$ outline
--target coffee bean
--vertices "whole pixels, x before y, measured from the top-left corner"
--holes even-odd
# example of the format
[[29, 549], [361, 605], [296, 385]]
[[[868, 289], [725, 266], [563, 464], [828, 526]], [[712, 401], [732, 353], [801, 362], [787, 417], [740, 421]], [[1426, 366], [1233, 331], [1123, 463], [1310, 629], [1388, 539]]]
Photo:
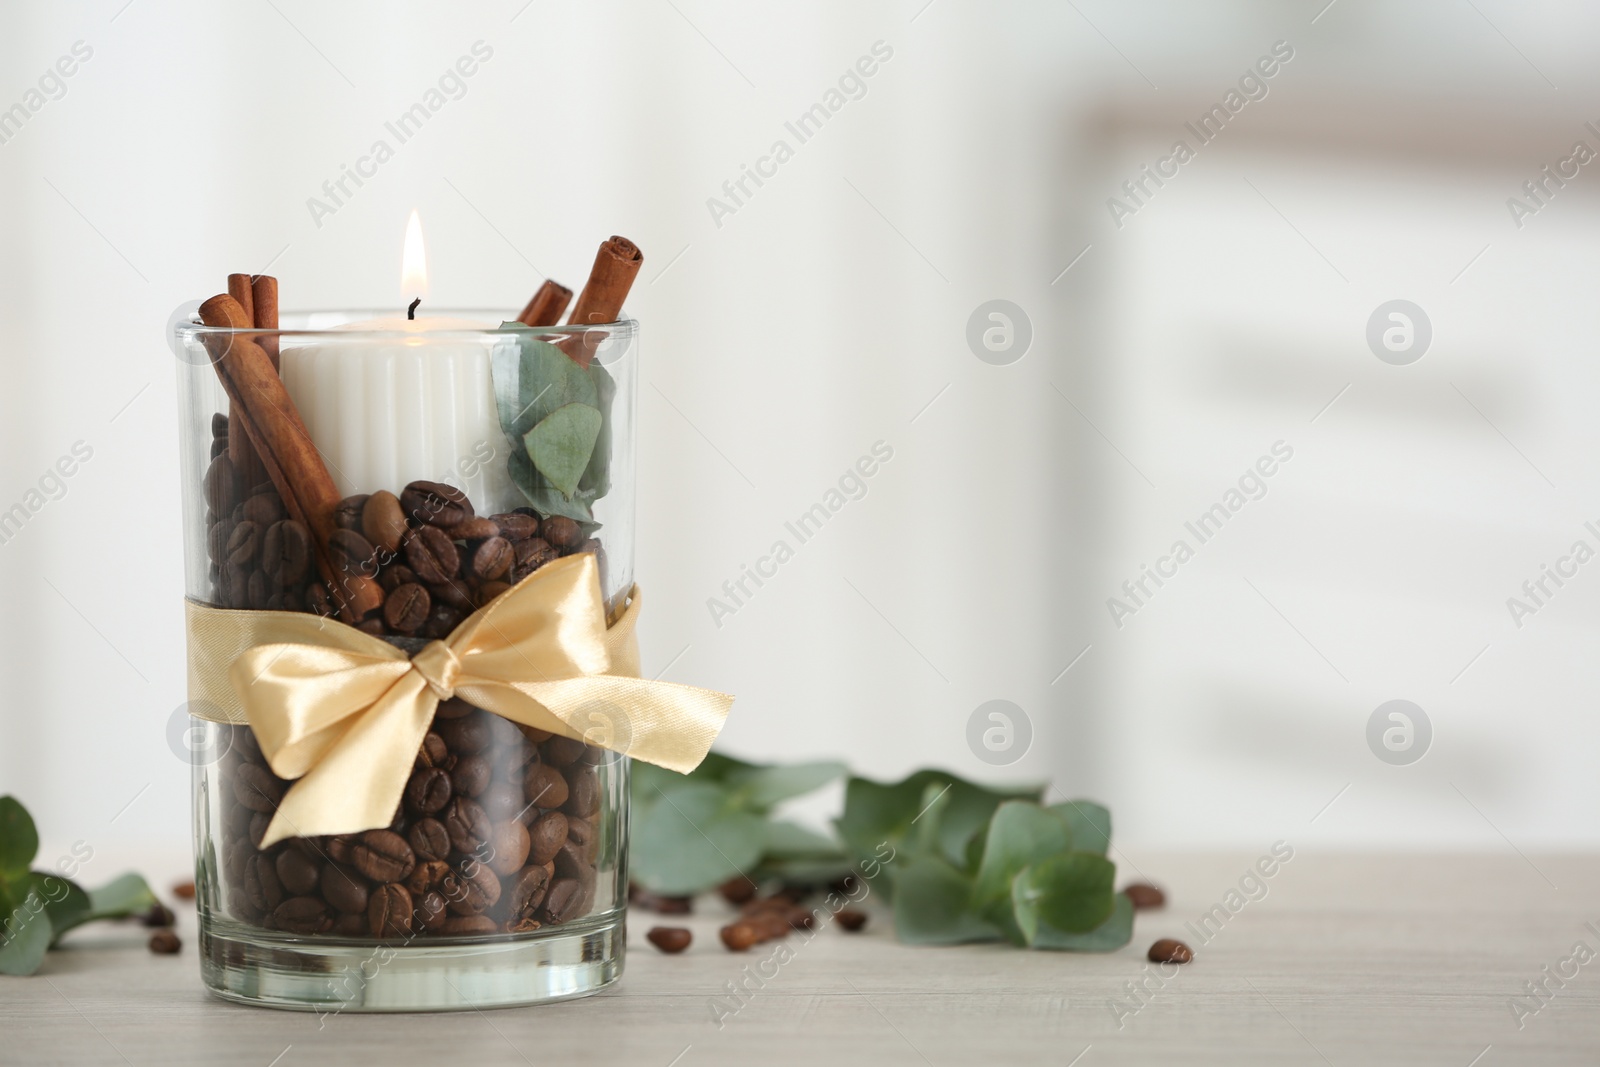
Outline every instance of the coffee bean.
[[335, 936], [353, 938], [359, 938], [368, 936], [368, 922], [365, 914], [341, 913], [333, 918], [332, 926], [328, 932]]
[[600, 808], [601, 790], [597, 772], [593, 766], [583, 765], [575, 765], [568, 768], [565, 774], [569, 787], [569, 797], [562, 809], [568, 813], [582, 818], [590, 818], [597, 814]]
[[418, 863], [412, 873], [406, 880], [405, 886], [416, 896], [438, 887], [450, 870], [447, 863], [440, 861], [423, 861]]
[[487, 861], [489, 866], [497, 875], [508, 876], [518, 871], [529, 858], [531, 843], [529, 831], [519, 822], [509, 820], [494, 823], [490, 844], [492, 851]]
[[447, 605], [436, 603], [428, 619], [417, 632], [417, 636], [439, 639], [448, 637], [460, 623], [464, 616], [461, 612]]
[[497, 822], [518, 817], [528, 806], [524, 798], [520, 784], [509, 780], [492, 780], [490, 785], [478, 799], [479, 804], [484, 808], [492, 821]]
[[271, 922], [278, 929], [291, 933], [304, 935], [324, 932], [332, 926], [324, 900], [309, 896], [299, 896], [286, 899], [271, 913]]
[[259, 910], [269, 913], [285, 900], [284, 888], [276, 873], [274, 860], [267, 855], [257, 854], [246, 863], [243, 887], [253, 906]]
[[384, 637], [387, 633], [387, 627], [381, 618], [370, 618], [357, 623], [355, 628], [366, 634], [377, 637]]
[[577, 880], [569, 878], [557, 878], [551, 885], [541, 909], [541, 918], [546, 922], [553, 924], [560, 924], [577, 917], [582, 900], [582, 888]]
[[413, 771], [404, 792], [404, 801], [408, 810], [425, 815], [431, 815], [441, 810], [451, 799], [453, 790], [450, 776], [438, 767], [425, 767]]
[[328, 837], [326, 844], [326, 851], [329, 858], [336, 862], [348, 865], [353, 862], [353, 852], [355, 841], [355, 834], [344, 834]]
[[152, 934], [148, 942], [148, 948], [152, 953], [163, 954], [176, 954], [181, 951], [182, 943], [178, 935], [170, 929], [161, 929]]
[[271, 591], [266, 575], [258, 570], [251, 570], [248, 574], [246, 586], [246, 606], [253, 610], [264, 610], [271, 595]]
[[206, 501], [212, 512], [220, 516], [228, 516], [241, 501], [244, 487], [232, 460], [223, 454], [211, 462], [204, 479], [204, 492]]
[[501, 532], [498, 525], [492, 519], [480, 517], [467, 518], [449, 529], [449, 534], [453, 539], [471, 542], [477, 542], [499, 536]]
[[360, 531], [363, 527], [362, 521], [365, 505], [369, 497], [365, 494], [359, 494], [342, 499], [336, 506], [333, 517], [336, 528], [347, 530]]
[[510, 913], [515, 918], [531, 918], [543, 903], [550, 881], [550, 871], [545, 866], [532, 865], [525, 867], [512, 878], [508, 888]]
[[341, 863], [331, 862], [322, 869], [319, 880], [322, 898], [337, 911], [348, 913], [364, 913], [368, 902], [369, 886], [365, 879], [352, 867]]
[[267, 813], [275, 811], [283, 796], [284, 786], [270, 771], [252, 764], [245, 764], [240, 767], [233, 778], [233, 789], [235, 797], [240, 804], [254, 812]]
[[355, 865], [364, 876], [378, 883], [402, 882], [413, 870], [416, 860], [415, 853], [403, 836], [389, 830], [371, 830], [362, 834], [353, 850]]
[[557, 558], [559, 554], [550, 544], [541, 538], [536, 537], [514, 543], [514, 564], [510, 576], [512, 581], [519, 581], [534, 571]]
[[431, 932], [439, 929], [449, 918], [446, 902], [441, 894], [436, 891], [429, 891], [415, 898], [414, 922]]
[[1122, 893], [1127, 896], [1136, 910], [1159, 909], [1165, 905], [1165, 894], [1160, 888], [1148, 883], [1132, 883], [1122, 888]]
[[259, 850], [266, 831], [270, 824], [272, 817], [265, 813], [255, 813], [251, 817], [247, 832], [247, 837], [252, 847]]
[[858, 932], [864, 927], [868, 919], [868, 915], [864, 912], [854, 908], [845, 908], [836, 913], [835, 919], [843, 929], [849, 932]]
[[448, 534], [434, 526], [424, 526], [408, 533], [404, 540], [403, 548], [407, 564], [422, 581], [432, 584], [445, 582], [455, 577], [459, 570], [460, 560], [458, 550]]
[[305, 598], [306, 610], [313, 614], [325, 617], [331, 617], [338, 613], [325, 586], [320, 583], [313, 583], [307, 588]]
[[480, 755], [469, 755], [459, 759], [448, 777], [455, 793], [473, 797], [479, 797], [488, 786], [491, 778], [491, 764]]
[[499, 925], [491, 918], [484, 915], [457, 915], [447, 918], [441, 925], [438, 932], [445, 936], [468, 936], [499, 933]]
[[680, 953], [690, 946], [693, 936], [689, 929], [680, 927], [655, 926], [647, 934], [647, 939], [661, 951], [670, 954]]
[[419, 762], [425, 766], [442, 766], [448, 755], [448, 749], [442, 737], [435, 732], [430, 731], [425, 736], [419, 751]]
[[273, 524], [266, 529], [261, 550], [262, 567], [268, 575], [284, 586], [295, 585], [303, 581], [309, 572], [311, 559], [311, 537], [306, 525], [292, 519], [287, 519]]
[[568, 841], [574, 845], [579, 856], [589, 864], [593, 865], [598, 854], [598, 840], [592, 823], [587, 820], [568, 815], [567, 819], [568, 827]]
[[753, 899], [758, 891], [758, 887], [750, 879], [743, 875], [736, 875], [717, 887], [719, 893], [729, 904], [740, 905], [746, 903]]
[[245, 521], [253, 522], [263, 529], [288, 517], [287, 510], [275, 490], [270, 489], [264, 492], [257, 492], [244, 500], [242, 507], [242, 514]]
[[436, 730], [452, 750], [464, 755], [480, 753], [489, 747], [492, 737], [485, 713], [479, 713], [436, 723]]
[[442, 861], [448, 858], [451, 848], [451, 840], [447, 829], [443, 822], [434, 818], [422, 818], [409, 827], [407, 839], [419, 861]]
[[500, 535], [511, 541], [526, 540], [537, 535], [540, 523], [536, 516], [513, 512], [490, 516], [498, 527]]
[[336, 570], [345, 575], [358, 575], [373, 577], [377, 574], [376, 559], [377, 551], [373, 544], [355, 530], [341, 528], [333, 530], [328, 539], [328, 548], [331, 562]]
[[756, 925], [746, 920], [740, 920], [722, 927], [719, 932], [720, 939], [730, 951], [745, 952], [763, 939]]
[[275, 872], [285, 891], [292, 895], [306, 895], [314, 892], [319, 881], [321, 866], [316, 860], [309, 858], [299, 848], [290, 848], [279, 854], [275, 862]]
[[432, 609], [432, 601], [428, 592], [421, 584], [407, 583], [393, 588], [385, 599], [384, 608], [384, 618], [390, 629], [403, 633], [409, 633], [418, 629], [427, 619]]
[[543, 815], [534, 823], [529, 832], [530, 840], [530, 860], [536, 864], [542, 864], [552, 862], [568, 840], [569, 825], [566, 816], [558, 811], [550, 811]]
[[503, 537], [491, 536], [479, 545], [471, 556], [470, 567], [473, 573], [480, 579], [486, 581], [498, 579], [508, 573], [514, 561], [515, 554], [510, 542]]
[[461, 718], [472, 714], [479, 709], [457, 696], [441, 702], [435, 712], [436, 718], [444, 720]]
[[364, 617], [382, 607], [385, 592], [375, 579], [359, 575], [344, 574], [337, 579], [339, 592], [352, 612], [359, 618]]
[[262, 527], [255, 522], [247, 519], [234, 527], [228, 536], [225, 548], [225, 560], [234, 566], [243, 568], [254, 564], [261, 546], [262, 536]]
[[464, 860], [442, 880], [440, 891], [451, 911], [460, 915], [474, 915], [482, 913], [495, 905], [501, 897], [502, 889], [499, 879], [487, 865], [475, 859], [469, 858]]
[[464, 493], [452, 486], [437, 482], [415, 481], [406, 486], [399, 498], [403, 511], [412, 522], [435, 527], [452, 527], [473, 516], [474, 512], [471, 504]]
[[386, 884], [377, 888], [370, 896], [367, 913], [370, 932], [374, 937], [383, 938], [404, 937], [410, 933], [413, 925], [413, 899], [409, 891], [401, 885]]
[[557, 515], [543, 520], [541, 524], [541, 537], [557, 550], [573, 547], [582, 539], [582, 532], [577, 522], [569, 517]]
[[490, 581], [484, 583], [479, 589], [475, 598], [475, 607], [480, 608], [486, 606], [498, 597], [511, 589], [511, 585], [503, 581]]
[[476, 600], [472, 591], [467, 585], [458, 580], [451, 579], [441, 582], [429, 583], [427, 587], [431, 595], [442, 603], [460, 612], [465, 615], [476, 609]]
[[543, 757], [547, 763], [563, 768], [575, 762], [582, 757], [586, 746], [583, 741], [568, 737], [554, 736], [543, 747]]
[[229, 416], [221, 412], [217, 412], [212, 415], [210, 427], [213, 438], [226, 438], [228, 434]]
[[223, 520], [210, 525], [207, 532], [207, 546], [208, 556], [214, 565], [219, 564], [226, 561], [228, 554], [228, 545], [236, 524]]
[[1184, 943], [1175, 939], [1166, 938], [1155, 941], [1150, 947], [1147, 953], [1147, 959], [1152, 962], [1184, 964], [1192, 961], [1193, 955], [1192, 950]]
[[569, 788], [565, 777], [554, 767], [544, 763], [536, 763], [528, 766], [524, 779], [524, 791], [526, 799], [529, 803], [541, 808], [560, 808], [565, 804], [569, 796]]
[[410, 568], [400, 563], [393, 563], [383, 567], [380, 571], [378, 578], [380, 584], [386, 592], [390, 592], [402, 585], [416, 582], [417, 578]]
[[586, 854], [583, 846], [571, 838], [569, 822], [569, 832], [567, 841], [563, 843], [556, 853], [553, 860], [555, 872], [558, 877], [565, 877], [586, 881], [594, 877], [594, 870], [592, 862]]
[[181, 900], [192, 901], [196, 898], [196, 887], [193, 880], [185, 880], [174, 884], [171, 889], [173, 896]]
[[371, 494], [362, 509], [360, 530], [369, 542], [391, 553], [398, 552], [407, 527], [403, 510], [399, 500], [394, 494], [387, 491], [381, 491]]
[[487, 814], [479, 804], [468, 797], [456, 796], [447, 807], [443, 821], [453, 848], [458, 852], [472, 854], [487, 843], [492, 832], [492, 824]]

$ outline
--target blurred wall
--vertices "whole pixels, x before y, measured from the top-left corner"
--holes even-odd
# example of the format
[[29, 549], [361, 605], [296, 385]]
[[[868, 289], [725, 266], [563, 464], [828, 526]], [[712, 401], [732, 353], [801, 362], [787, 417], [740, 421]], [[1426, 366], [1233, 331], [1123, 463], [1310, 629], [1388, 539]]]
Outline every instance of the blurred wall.
[[[1591, 470], [1590, 245], [1597, 215], [1589, 166], [1518, 221], [1505, 201], [1583, 140], [1600, 152], [1587, 51], [1597, 16], [1574, 3], [889, 3], [759, 6], [707, 2], [318, 5], [286, 0], [236, 5], [113, 0], [16, 10], [0, 38], [0, 103], [42, 101], [0, 146], [1, 505], [10, 506], [80, 440], [94, 454], [0, 551], [8, 611], [0, 624], [0, 784], [38, 809], [48, 837], [178, 847], [187, 831], [187, 776], [165, 733], [183, 694], [173, 369], [162, 328], [174, 306], [218, 290], [229, 270], [272, 270], [290, 307], [384, 306], [396, 302], [402, 226], [416, 207], [427, 231], [434, 306], [520, 306], [547, 272], [575, 287], [607, 234], [631, 235], [648, 257], [628, 310], [644, 323], [639, 519], [645, 668], [740, 695], [724, 747], [752, 758], [840, 757], [878, 777], [933, 763], [971, 775], [1043, 780], [1111, 802], [1123, 841], [1182, 847], [1304, 837], [1333, 844], [1535, 848], [1595, 844], [1589, 681], [1600, 567], [1583, 569], [1518, 627], [1505, 603], [1600, 519]], [[893, 456], [758, 595], [716, 620], [707, 603], [880, 441]], [[331, 215], [307, 206], [478, 42], [491, 53], [419, 132]], [[1165, 585], [1124, 593], [1279, 440], [1294, 452]], [[1392, 366], [1368, 347], [1368, 318], [1395, 298], [1423, 308], [1433, 339], [1419, 362]], [[1432, 726], [1425, 757], [1402, 766], [1368, 743], [1368, 719], [1389, 699], [1413, 700]], [[999, 298], [1021, 307], [1032, 333], [1028, 351], [981, 358], [967, 336], [975, 310]], [[1207, 142], [1187, 131], [1280, 41], [1293, 51]], [[998, 754], [971, 740], [974, 711], [992, 699], [1020, 708], [1032, 740]], [[1122, 190], [1182, 138], [1196, 151], [1164, 185]], [[794, 151], [762, 185], [726, 192], [782, 138]], [[843, 101], [803, 144], [785, 125], [832, 99]]]

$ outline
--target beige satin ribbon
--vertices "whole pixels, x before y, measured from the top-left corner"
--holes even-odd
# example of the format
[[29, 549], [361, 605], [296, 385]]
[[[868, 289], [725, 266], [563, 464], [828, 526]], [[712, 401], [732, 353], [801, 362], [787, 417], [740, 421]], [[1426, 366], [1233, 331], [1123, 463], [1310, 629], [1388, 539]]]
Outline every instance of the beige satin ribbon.
[[213, 721], [249, 724], [274, 773], [297, 782], [288, 790], [262, 841], [262, 848], [286, 837], [347, 833], [389, 825], [439, 701], [455, 696], [517, 723], [575, 738], [686, 774], [704, 758], [725, 720], [734, 698], [711, 690], [639, 678], [635, 626], [641, 601], [636, 587], [616, 624], [608, 627], [595, 558], [584, 552], [549, 563], [461, 623], [446, 639], [431, 642], [411, 657], [387, 642], [334, 620], [303, 613], [220, 609], [187, 602], [190, 713]]

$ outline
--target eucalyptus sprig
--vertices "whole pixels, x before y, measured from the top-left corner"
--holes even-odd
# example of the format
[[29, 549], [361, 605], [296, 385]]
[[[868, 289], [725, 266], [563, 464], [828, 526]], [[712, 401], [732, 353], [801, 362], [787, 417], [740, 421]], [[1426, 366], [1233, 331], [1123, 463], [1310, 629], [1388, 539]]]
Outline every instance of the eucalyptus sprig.
[[66, 932], [88, 921], [126, 917], [146, 911], [158, 901], [142, 877], [129, 872], [100, 888], [87, 891], [59, 872], [30, 869], [39, 848], [35, 824], [24, 806], [10, 795], [0, 797], [0, 918], [0, 974], [27, 975], [38, 971], [48, 949], [55, 946]]

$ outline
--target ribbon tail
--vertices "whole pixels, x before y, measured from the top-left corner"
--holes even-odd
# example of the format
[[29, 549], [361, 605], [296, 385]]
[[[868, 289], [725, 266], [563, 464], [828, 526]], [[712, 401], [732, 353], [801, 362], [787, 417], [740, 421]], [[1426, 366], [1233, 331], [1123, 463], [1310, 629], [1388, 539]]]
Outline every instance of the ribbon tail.
[[419, 749], [439, 702], [420, 673], [408, 671], [350, 725], [347, 732], [328, 748], [322, 758], [288, 789], [262, 840], [261, 849], [289, 837], [311, 837], [355, 832], [391, 824]]

